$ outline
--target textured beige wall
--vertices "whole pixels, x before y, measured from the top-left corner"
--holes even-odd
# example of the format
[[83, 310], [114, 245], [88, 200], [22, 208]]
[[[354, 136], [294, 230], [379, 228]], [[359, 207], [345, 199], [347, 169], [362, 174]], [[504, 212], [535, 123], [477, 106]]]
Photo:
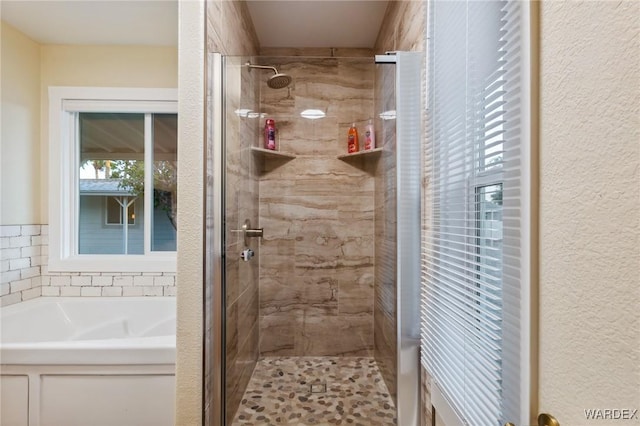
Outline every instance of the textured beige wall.
[[1, 198], [0, 225], [33, 224], [41, 224], [40, 195], [40, 154], [39, 150], [40, 140], [40, 46], [16, 29], [3, 22], [1, 30], [1, 111], [1, 163], [0, 190]]
[[178, 78], [177, 49], [173, 47], [125, 46], [41, 45], [41, 107], [40, 111], [41, 123], [41, 154], [42, 216], [43, 223], [48, 223], [48, 147], [49, 143], [48, 124], [49, 119], [48, 86], [132, 87], [177, 88]]
[[[640, 278], [639, 233], [640, 203], [639, 199], [640, 139], [640, 41], [638, 36], [640, 21], [640, 3], [631, 1], [615, 2], [542, 2], [541, 9], [540, 250], [540, 411], [555, 414], [562, 425], [586, 424], [584, 408], [640, 408]], [[598, 424], [618, 424], [626, 422], [599, 420]]]
[[175, 424], [181, 426], [202, 425], [203, 303], [203, 209], [204, 138], [205, 78], [205, 1], [181, 1], [179, 5], [179, 33], [178, 82], [179, 93], [178, 130], [178, 202], [179, 210], [178, 237], [177, 280], [180, 284], [177, 293], [176, 415]]

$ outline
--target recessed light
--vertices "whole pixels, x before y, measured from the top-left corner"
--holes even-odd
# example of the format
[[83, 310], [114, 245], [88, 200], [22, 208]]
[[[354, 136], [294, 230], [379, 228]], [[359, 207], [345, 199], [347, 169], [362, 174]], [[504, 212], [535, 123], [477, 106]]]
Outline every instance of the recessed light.
[[300, 115], [304, 118], [310, 119], [312, 120], [324, 118], [326, 115], [324, 111], [317, 109], [309, 109], [302, 111]]

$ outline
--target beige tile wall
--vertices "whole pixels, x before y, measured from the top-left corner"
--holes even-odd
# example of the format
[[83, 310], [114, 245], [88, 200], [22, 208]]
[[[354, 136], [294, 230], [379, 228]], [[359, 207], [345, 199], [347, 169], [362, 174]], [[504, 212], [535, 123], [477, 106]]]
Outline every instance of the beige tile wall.
[[[261, 248], [260, 273], [260, 352], [264, 355], [368, 355], [373, 347], [373, 273], [374, 251], [373, 206], [374, 180], [366, 165], [338, 160], [337, 156], [346, 152], [347, 128], [356, 120], [362, 128], [373, 113], [373, 57], [356, 58], [261, 57], [262, 64], [276, 65], [279, 71], [290, 74], [294, 79], [290, 89], [269, 90], [262, 78], [261, 101], [262, 111], [277, 121], [279, 150], [298, 156], [294, 160], [283, 162], [267, 161], [260, 182], [260, 223], [265, 233]], [[300, 112], [308, 107], [325, 110], [327, 117], [317, 120], [309, 120], [299, 117]], [[296, 53], [306, 53], [297, 48]]]

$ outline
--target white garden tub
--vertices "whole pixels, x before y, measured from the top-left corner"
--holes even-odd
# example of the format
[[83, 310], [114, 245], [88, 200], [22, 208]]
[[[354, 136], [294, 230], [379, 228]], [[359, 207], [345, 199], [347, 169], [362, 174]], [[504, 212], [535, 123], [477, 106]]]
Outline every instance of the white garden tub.
[[175, 297], [107, 297], [85, 298], [41, 297], [3, 308], [0, 314], [0, 424], [9, 426], [88, 425], [173, 425], [175, 381]]

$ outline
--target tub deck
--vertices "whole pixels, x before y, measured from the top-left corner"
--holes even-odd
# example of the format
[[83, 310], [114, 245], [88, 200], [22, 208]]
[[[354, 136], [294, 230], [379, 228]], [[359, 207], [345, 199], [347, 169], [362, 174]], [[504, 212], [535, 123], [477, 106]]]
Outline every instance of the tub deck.
[[23, 426], [68, 425], [172, 425], [174, 414], [175, 374], [175, 297], [116, 297], [82, 298], [42, 297], [1, 309], [0, 322], [0, 424]]

